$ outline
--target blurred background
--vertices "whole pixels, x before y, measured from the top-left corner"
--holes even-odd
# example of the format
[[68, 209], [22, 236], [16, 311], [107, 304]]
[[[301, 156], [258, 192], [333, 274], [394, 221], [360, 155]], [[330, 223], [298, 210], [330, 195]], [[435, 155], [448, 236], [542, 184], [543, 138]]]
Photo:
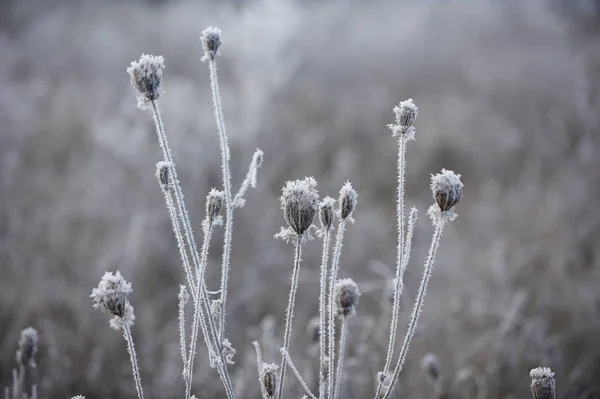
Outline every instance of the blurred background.
[[[390, 285], [395, 263], [396, 144], [385, 124], [393, 122], [393, 106], [410, 97], [419, 107], [415, 140], [408, 148], [407, 204], [420, 210], [403, 300], [399, 339], [403, 338], [433, 229], [424, 212], [432, 202], [428, 176], [444, 167], [460, 173], [466, 189], [457, 211], [460, 217], [445, 230], [419, 327], [394, 397], [430, 399], [434, 394], [419, 363], [425, 353], [438, 355], [447, 387], [459, 386], [461, 398], [529, 398], [529, 369], [542, 365], [554, 369], [559, 398], [600, 398], [600, 156], [600, 3], [593, 0], [304, 1], [295, 0], [201, 1], [1, 0], [0, 17], [0, 386], [9, 386], [20, 331], [30, 325], [39, 330], [38, 379], [40, 397], [126, 398], [136, 396], [122, 334], [110, 329], [106, 315], [92, 309], [90, 294], [104, 272], [118, 270], [134, 285], [131, 300], [137, 316], [133, 330], [147, 398], [182, 398], [184, 388], [176, 316], [178, 285], [185, 280], [154, 169], [161, 156], [149, 113], [138, 110], [125, 68], [143, 53], [164, 55], [166, 62], [160, 106], [192, 218], [199, 232], [208, 190], [221, 185], [219, 144], [213, 119], [207, 69], [198, 37], [205, 26], [216, 25], [223, 31], [220, 65], [221, 88], [232, 153], [233, 188], [238, 188], [256, 147], [266, 153], [256, 188], [248, 193], [246, 207], [236, 212], [226, 332], [237, 351], [232, 373], [239, 399], [260, 397], [252, 340], [260, 341], [266, 361], [278, 363], [294, 248], [272, 238], [284, 221], [278, 198], [285, 181], [315, 175], [321, 195], [334, 196], [348, 179], [360, 194], [355, 224], [348, 227], [339, 276], [356, 279], [363, 293], [355, 318], [350, 320], [343, 398], [372, 398], [376, 374], [383, 366], [388, 331]], [[320, 242], [306, 245], [291, 354], [311, 388], [317, 383], [317, 359], [309, 320], [317, 314]], [[202, 348], [197, 363], [194, 391], [199, 398], [223, 398], [221, 385]], [[222, 233], [216, 232], [209, 263], [209, 288], [218, 289]], [[290, 375], [286, 384], [291, 398], [303, 395], [298, 384]]]

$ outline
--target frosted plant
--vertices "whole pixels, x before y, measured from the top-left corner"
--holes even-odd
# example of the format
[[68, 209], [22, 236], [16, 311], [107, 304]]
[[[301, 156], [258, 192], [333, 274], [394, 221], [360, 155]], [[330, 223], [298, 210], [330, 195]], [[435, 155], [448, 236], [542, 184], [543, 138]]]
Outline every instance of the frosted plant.
[[101, 279], [97, 288], [94, 288], [90, 296], [93, 301], [93, 307], [102, 311], [111, 316], [110, 323], [111, 328], [118, 330], [122, 330], [126, 341], [132, 367], [133, 375], [137, 393], [139, 399], [143, 399], [143, 392], [135, 348], [131, 332], [131, 328], [135, 319], [134, 310], [127, 299], [132, 290], [131, 285], [122, 276], [118, 270], [116, 273], [106, 272]]
[[328, 398], [334, 398], [334, 381], [332, 380], [334, 376], [335, 354], [335, 318], [336, 314], [335, 303], [335, 287], [343, 243], [342, 245], [345, 228], [347, 221], [354, 222], [352, 215], [356, 207], [358, 195], [352, 186], [350, 182], [346, 182], [339, 192], [338, 204], [339, 208], [337, 214], [339, 222], [333, 254], [332, 263], [329, 281], [329, 305], [328, 316], [329, 320], [327, 333], [328, 335], [328, 349], [329, 367], [328, 374], [329, 378], [328, 391]]
[[259, 377], [265, 394], [267, 398], [271, 398], [275, 395], [277, 384], [279, 377], [279, 366], [272, 363], [263, 363], [259, 373]]
[[[405, 237], [405, 214], [404, 210], [406, 162], [406, 151], [408, 142], [414, 140], [415, 134], [414, 124], [418, 113], [418, 108], [411, 99], [402, 102], [393, 109], [395, 116], [395, 123], [387, 126], [392, 130], [392, 136], [397, 138], [398, 149], [397, 172], [398, 176], [397, 199], [397, 227], [398, 231], [395, 276], [393, 294], [392, 316], [390, 323], [390, 331], [385, 363], [382, 373], [387, 376], [393, 357], [396, 337], [404, 275], [410, 256], [412, 234], [418, 213], [414, 207], [409, 218], [408, 231]], [[379, 397], [382, 386], [381, 382], [377, 389], [376, 397]]]
[[538, 367], [530, 371], [530, 376], [532, 380], [530, 387], [534, 399], [555, 399], [555, 383], [554, 374], [550, 368]]
[[345, 346], [347, 338], [347, 327], [348, 319], [356, 314], [355, 309], [358, 303], [360, 295], [361, 295], [357, 285], [353, 280], [348, 278], [340, 280], [335, 284], [333, 301], [335, 301], [337, 315], [342, 321], [340, 337], [338, 360], [333, 399], [337, 399], [340, 395], [343, 370], [343, 363], [345, 350]]
[[[36, 363], [35, 359], [38, 349], [38, 333], [34, 328], [29, 327], [21, 331], [16, 354], [16, 359], [18, 367], [12, 370], [12, 387], [5, 387], [5, 399], [37, 399], [37, 385], [34, 378], [35, 376]], [[25, 388], [25, 381], [28, 374], [31, 381], [31, 386], [28, 393]]]
[[132, 86], [136, 88], [141, 94], [138, 98], [138, 107], [144, 109], [151, 103], [160, 98], [163, 92], [161, 88], [162, 74], [164, 67], [164, 57], [158, 56], [143, 54], [138, 61], [133, 61], [127, 71], [130, 74]]
[[327, 340], [328, 336], [327, 319], [328, 311], [327, 302], [327, 268], [329, 260], [329, 251], [335, 211], [335, 200], [330, 197], [325, 197], [319, 205], [319, 218], [321, 225], [320, 234], [323, 240], [323, 245], [320, 272], [320, 288], [318, 330], [319, 334], [318, 338], [319, 342], [319, 379], [319, 399], [324, 398], [327, 387], [325, 360], [327, 356]]
[[429, 208], [428, 213], [432, 221], [434, 227], [434, 231], [422, 278], [406, 335], [394, 370], [389, 389], [383, 397], [386, 399], [390, 396], [405, 361], [410, 344], [416, 330], [418, 320], [424, 300], [428, 283], [430, 279], [436, 255], [440, 242], [444, 226], [449, 222], [454, 220], [457, 216], [453, 211], [455, 206], [462, 197], [463, 188], [463, 184], [460, 180], [460, 175], [448, 170], [443, 169], [441, 173], [437, 174], [431, 176], [431, 190], [436, 203]]
[[282, 190], [282, 195], [280, 199], [284, 217], [288, 227], [283, 229], [274, 237], [283, 239], [287, 242], [292, 241], [295, 247], [294, 264], [292, 274], [288, 305], [286, 313], [286, 319], [283, 346], [282, 359], [280, 369], [280, 380], [277, 390], [277, 398], [281, 399], [286, 375], [286, 355], [289, 349], [292, 327], [296, 293], [298, 288], [300, 266], [301, 262], [302, 246], [310, 237], [309, 229], [318, 210], [318, 193], [316, 189], [317, 183], [315, 179], [310, 176], [302, 180], [288, 181]]

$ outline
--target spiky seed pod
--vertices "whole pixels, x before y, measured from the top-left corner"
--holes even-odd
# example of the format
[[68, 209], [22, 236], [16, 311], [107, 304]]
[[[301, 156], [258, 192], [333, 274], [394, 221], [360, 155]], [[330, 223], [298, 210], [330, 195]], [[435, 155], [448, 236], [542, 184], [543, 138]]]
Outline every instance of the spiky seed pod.
[[158, 56], [143, 54], [138, 61], [132, 61], [126, 72], [130, 75], [132, 86], [138, 90], [142, 96], [138, 98], [138, 104], [140, 107], [149, 102], [158, 99], [162, 94], [161, 86], [162, 76], [162, 72], [165, 67], [163, 56]]
[[93, 307], [113, 316], [110, 321], [111, 327], [118, 330], [125, 326], [132, 326], [135, 319], [133, 308], [129, 303], [127, 298], [132, 291], [131, 284], [125, 281], [118, 270], [116, 273], [106, 272], [99, 283], [98, 287], [94, 289], [90, 296], [94, 301]]
[[330, 197], [325, 197], [319, 205], [319, 217], [321, 225], [324, 230], [329, 230], [332, 228], [334, 219], [334, 212], [335, 200]]
[[202, 60], [214, 60], [219, 53], [218, 51], [221, 44], [221, 30], [216, 27], [208, 27], [202, 31], [201, 38], [202, 43], [205, 54]]
[[162, 187], [166, 189], [169, 186], [170, 182], [170, 162], [161, 161], [156, 164], [156, 176], [158, 180]]
[[461, 175], [457, 174], [450, 170], [442, 169], [441, 173], [436, 174], [431, 176], [431, 188], [433, 196], [441, 211], [444, 212], [450, 211], [460, 200], [463, 194], [463, 184], [460, 179]]
[[213, 188], [209, 193], [207, 197], [206, 206], [206, 213], [210, 223], [215, 223], [219, 219], [225, 199], [224, 191], [219, 191]]
[[340, 217], [344, 220], [351, 217], [354, 210], [356, 206], [358, 196], [356, 192], [352, 187], [351, 182], [346, 182], [340, 191], [339, 203], [340, 209]]
[[38, 348], [38, 333], [33, 327], [29, 327], [21, 331], [20, 338], [18, 342], [18, 348], [16, 357], [19, 364], [23, 366], [29, 365], [33, 367], [35, 366], [35, 356], [37, 352]]
[[335, 286], [334, 296], [336, 305], [336, 311], [339, 317], [349, 317], [355, 315], [355, 308], [358, 303], [361, 294], [356, 283], [350, 278], [338, 280]]
[[434, 384], [440, 380], [441, 376], [441, 367], [439, 359], [436, 354], [428, 353], [423, 358], [421, 362], [421, 366], [427, 377], [430, 382]]
[[260, 374], [260, 380], [263, 387], [265, 391], [269, 397], [273, 397], [275, 395], [276, 389], [278, 383], [279, 375], [279, 366], [271, 363], [263, 363], [261, 367]]
[[314, 219], [318, 206], [318, 193], [316, 189], [317, 182], [313, 177], [308, 177], [302, 180], [289, 181], [283, 189], [283, 193], [281, 197], [281, 202], [284, 213], [285, 220], [293, 231], [298, 235], [303, 235], [311, 225]]
[[414, 128], [413, 128], [418, 112], [418, 107], [414, 103], [412, 99], [409, 99], [401, 102], [393, 110], [395, 115], [396, 123], [388, 125], [392, 131], [394, 137], [405, 135], [409, 136], [409, 140], [414, 138]]
[[534, 399], [555, 399], [555, 385], [554, 374], [550, 368], [538, 367], [530, 371], [530, 376], [532, 380], [530, 387]]

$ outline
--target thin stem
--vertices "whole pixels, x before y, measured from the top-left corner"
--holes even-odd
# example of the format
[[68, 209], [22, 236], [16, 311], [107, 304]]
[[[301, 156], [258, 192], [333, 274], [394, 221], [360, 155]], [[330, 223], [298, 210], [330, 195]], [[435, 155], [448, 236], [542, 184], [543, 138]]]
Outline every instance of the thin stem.
[[259, 383], [261, 390], [261, 394], [263, 398], [268, 398], [268, 395], [266, 390], [262, 382], [261, 377], [261, 370], [263, 362], [262, 357], [262, 355], [259, 343], [256, 341], [254, 341], [253, 344], [255, 348], [256, 354], [257, 370], [259, 378]]
[[234, 208], [243, 206], [244, 202], [244, 196], [248, 189], [248, 188], [256, 186], [257, 174], [257, 169], [259, 168], [262, 161], [263, 153], [261, 150], [257, 149], [254, 154], [251, 162], [249, 166], [248, 171], [242, 183], [238, 192], [235, 196], [232, 203]]
[[227, 297], [227, 290], [229, 271], [231, 247], [233, 218], [233, 208], [231, 188], [231, 178], [229, 166], [230, 160], [228, 141], [222, 108], [218, 79], [217, 68], [215, 59], [211, 58], [209, 62], [210, 76], [210, 80], [215, 120], [219, 132], [222, 160], [222, 177], [225, 195], [225, 203], [226, 213], [224, 245], [222, 263], [221, 293], [220, 297], [222, 309], [220, 315], [219, 332], [220, 330], [220, 341], [222, 342], [224, 338], [225, 324], [225, 312]]
[[[295, 303], [295, 299], [299, 281], [299, 272], [301, 261], [302, 244], [301, 240], [302, 236], [297, 236], [295, 244], [295, 253], [294, 262], [289, 299], [286, 315], [286, 322], [285, 327], [283, 349], [288, 353], [292, 329], [292, 325]], [[285, 360], [285, 356], [282, 355], [282, 359], [280, 369], [280, 381], [277, 390], [277, 399], [281, 399], [285, 380], [287, 363]]]
[[126, 340], [132, 366], [133, 375], [137, 393], [138, 399], [143, 399], [143, 393], [140, 374], [139, 371], [136, 353], [134, 344], [129, 325], [123, 325], [123, 331], [125, 340]]
[[[163, 123], [156, 101], [152, 101], [153, 117], [160, 146], [162, 150], [165, 161], [169, 163], [172, 180], [179, 217], [183, 226], [183, 230], [192, 258], [195, 269], [200, 271], [200, 260], [189, 215], [185, 205], [183, 193], [179, 182], [175, 165], [172, 157]], [[208, 317], [208, 330], [206, 334], [205, 339], [209, 352], [218, 353], [222, 359], [221, 342], [217, 338], [217, 332], [212, 317]], [[231, 391], [231, 380], [225, 362], [222, 362], [221, 366], [217, 367], [220, 376], [227, 392]], [[196, 303], [202, 300], [202, 304], [208, 311], [206, 314], [210, 316], [208, 297], [202, 283], [196, 287], [199, 295], [194, 298]], [[200, 311], [201, 320], [204, 322], [205, 318], [204, 314]], [[194, 289], [192, 289], [192, 295], [194, 295]], [[210, 343], [212, 338], [213, 344]]]
[[187, 366], [188, 362], [186, 352], [187, 345], [186, 344], [185, 312], [185, 307], [187, 303], [188, 295], [184, 285], [180, 286], [180, 290], [178, 308], [178, 318], [179, 324], [180, 342], [181, 354], [183, 362], [183, 377], [185, 381], [186, 385], [186, 393], [190, 390], [191, 381], [188, 377], [187, 370]]
[[319, 345], [320, 353], [319, 362], [320, 366], [319, 371], [320, 378], [319, 383], [319, 398], [324, 399], [327, 381], [325, 377], [325, 360], [327, 352], [327, 306], [327, 269], [329, 257], [329, 250], [331, 233], [329, 229], [325, 229], [323, 237], [323, 243], [322, 258], [320, 272], [320, 289], [319, 312]]
[[[388, 344], [388, 348], [386, 356], [386, 361], [383, 372], [386, 376], [390, 366], [394, 351], [399, 317], [401, 298], [404, 284], [403, 281], [404, 276], [410, 257], [412, 246], [412, 239], [418, 212], [416, 208], [412, 208], [409, 216], [408, 225], [402, 259], [400, 267], [396, 269], [392, 314], [390, 325], [390, 331]], [[377, 390], [376, 397], [378, 397], [381, 391], [383, 382], [380, 380]]]
[[333, 399], [339, 398], [341, 390], [341, 386], [343, 367], [344, 354], [345, 350], [345, 346], [347, 338], [347, 327], [348, 317], [343, 316], [342, 319], [341, 332], [339, 348], [337, 369], [336, 376], [336, 380]]
[[435, 224], [435, 229], [432, 240], [427, 259], [425, 263], [424, 272], [411, 317], [409, 325], [399, 357], [395, 367], [394, 372], [390, 384], [386, 393], [383, 397], [383, 399], [389, 398], [403, 366], [412, 339], [416, 330], [418, 320], [424, 300], [428, 283], [430, 279], [436, 255], [440, 242], [444, 225], [443, 220]]
[[281, 352], [284, 359], [290, 367], [292, 371], [295, 375], [298, 380], [305, 391], [311, 399], [317, 399], [316, 397], [310, 390], [297, 369], [289, 356], [288, 352], [284, 349], [282, 347]]
[[334, 293], [335, 287], [343, 243], [342, 245], [346, 223], [344, 219], [341, 219], [339, 223], [333, 255], [330, 279], [329, 284], [329, 328], [328, 333], [329, 349], [329, 365], [328, 378], [329, 382], [328, 387], [328, 398], [333, 399], [334, 389], [334, 384], [335, 346], [335, 308]]

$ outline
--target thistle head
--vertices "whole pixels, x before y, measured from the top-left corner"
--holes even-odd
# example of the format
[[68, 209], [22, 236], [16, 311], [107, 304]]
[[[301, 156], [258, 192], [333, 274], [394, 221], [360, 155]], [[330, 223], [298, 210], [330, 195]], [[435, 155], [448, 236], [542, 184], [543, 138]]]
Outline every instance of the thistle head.
[[221, 213], [225, 200], [225, 196], [223, 191], [219, 191], [213, 188], [207, 196], [206, 205], [206, 215], [208, 222], [212, 225], [218, 225], [222, 223]]
[[289, 181], [283, 189], [281, 199], [281, 204], [286, 222], [296, 235], [300, 236], [304, 235], [312, 224], [318, 208], [318, 192], [316, 189], [317, 182], [313, 177], [308, 177], [302, 180]]
[[322, 230], [327, 231], [332, 229], [334, 218], [335, 211], [334, 210], [335, 204], [335, 200], [327, 195], [320, 203], [319, 206], [319, 218], [322, 228]]
[[530, 376], [532, 380], [530, 387], [534, 399], [555, 399], [555, 385], [554, 374], [550, 368], [538, 367], [530, 371]]
[[441, 367], [439, 359], [437, 355], [431, 353], [427, 353], [421, 361], [421, 367], [429, 381], [433, 384], [437, 384], [441, 379]]
[[394, 137], [405, 137], [410, 140], [414, 138], [414, 125], [418, 112], [418, 108], [414, 103], [412, 99], [400, 102], [393, 110], [395, 115], [396, 123], [387, 126], [392, 130]]
[[161, 161], [156, 164], [156, 176], [162, 188], [166, 190], [170, 184], [170, 177], [171, 163], [163, 161]]
[[263, 388], [269, 398], [273, 397], [275, 394], [278, 381], [279, 377], [279, 366], [271, 363], [263, 363], [260, 369], [259, 377]]
[[219, 53], [219, 48], [221, 44], [221, 30], [216, 27], [208, 27], [203, 30], [200, 39], [201, 39], [203, 48], [205, 53], [201, 61], [214, 60]]
[[348, 180], [341, 189], [339, 193], [339, 206], [340, 218], [343, 220], [349, 219], [348, 220], [352, 221], [352, 214], [356, 206], [358, 195]]
[[337, 280], [334, 290], [334, 295], [336, 307], [336, 311], [339, 317], [352, 317], [355, 313], [355, 308], [358, 303], [361, 294], [356, 283], [350, 278]]
[[21, 331], [20, 336], [18, 343], [18, 348], [17, 352], [16, 357], [17, 362], [22, 366], [28, 366], [35, 367], [35, 356], [37, 352], [38, 348], [38, 333], [33, 327], [29, 327]]
[[132, 291], [131, 284], [127, 282], [121, 275], [118, 270], [116, 273], [106, 272], [101, 279], [97, 288], [94, 288], [90, 296], [94, 302], [93, 307], [102, 311], [107, 314], [113, 316], [110, 321], [111, 327], [118, 330], [123, 328], [132, 326], [135, 319], [133, 308], [129, 303], [128, 296]]
[[453, 211], [454, 206], [459, 202], [463, 194], [463, 184], [460, 179], [461, 175], [457, 174], [450, 170], [442, 169], [441, 173], [431, 175], [431, 190], [436, 203], [430, 208], [428, 212], [434, 223], [452, 221], [456, 216]]
[[130, 76], [132, 86], [138, 90], [141, 94], [138, 98], [138, 107], [144, 109], [148, 103], [158, 99], [162, 94], [161, 86], [162, 76], [162, 72], [165, 67], [163, 56], [158, 56], [143, 54], [138, 61], [132, 61], [130, 65], [127, 69], [127, 72]]

